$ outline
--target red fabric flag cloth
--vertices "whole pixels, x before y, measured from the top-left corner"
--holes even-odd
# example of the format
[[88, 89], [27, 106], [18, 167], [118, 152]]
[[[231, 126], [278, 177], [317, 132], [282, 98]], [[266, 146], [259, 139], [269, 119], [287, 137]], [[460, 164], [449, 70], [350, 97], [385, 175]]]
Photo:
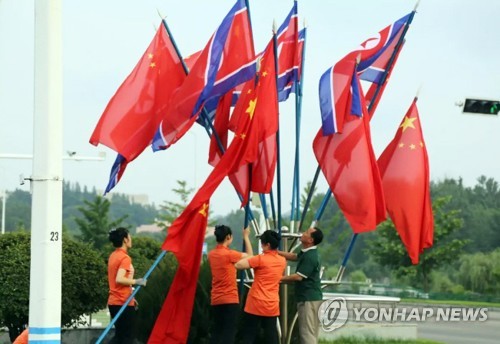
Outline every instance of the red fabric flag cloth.
[[269, 49], [268, 62], [264, 61], [258, 84], [254, 92], [247, 93], [239, 99], [235, 111], [242, 111], [235, 126], [235, 135], [228, 149], [189, 204], [168, 230], [167, 238], [161, 248], [174, 252], [179, 262], [179, 268], [166, 298], [147, 344], [171, 344], [186, 343], [188, 335], [198, 276], [203, 242], [206, 228], [207, 219], [199, 215], [205, 210], [208, 215], [208, 205], [210, 197], [226, 176], [235, 172], [240, 168], [256, 161], [258, 157], [258, 150], [259, 140], [264, 139], [273, 134], [272, 129], [269, 125], [269, 106], [275, 102], [268, 99], [270, 90], [276, 91], [273, 50]]
[[185, 343], [189, 331], [191, 314], [194, 301], [201, 260], [203, 243], [207, 226], [209, 207], [209, 195], [198, 194], [184, 211], [169, 228], [167, 239], [162, 248], [175, 254], [179, 264], [177, 271], [164, 304], [159, 314], [148, 343]]
[[[341, 210], [355, 233], [367, 232], [375, 229], [377, 225], [385, 219], [385, 206], [380, 177], [371, 141], [369, 122], [369, 117], [363, 95], [361, 91], [359, 99], [363, 115], [361, 118], [352, 114], [350, 106], [344, 109], [346, 114], [342, 132], [325, 136], [321, 128], [313, 141], [313, 148], [316, 158]], [[349, 92], [346, 103], [351, 105], [353, 96]], [[358, 90], [361, 90], [360, 84], [356, 73], [353, 73], [358, 86]]]
[[256, 95], [258, 100], [255, 111], [264, 114], [260, 119], [260, 127], [258, 141], [258, 145], [256, 148], [257, 159], [252, 163], [251, 170], [251, 179], [249, 175], [250, 171], [248, 165], [241, 166], [238, 171], [230, 175], [229, 178], [236, 189], [243, 197], [242, 206], [246, 205], [250, 191], [261, 193], [269, 193], [274, 179], [277, 158], [276, 137], [276, 133], [278, 129], [278, 117], [279, 113], [277, 93], [276, 77], [276, 72], [274, 62], [274, 57], [273, 42], [271, 41], [266, 48], [262, 56], [262, 64], [257, 86], [252, 79], [247, 83], [243, 89], [240, 97], [243, 101], [237, 103], [230, 122], [229, 127], [233, 128], [247, 110], [247, 105]]
[[237, 85], [246, 81], [255, 75], [255, 56], [252, 33], [246, 5], [244, 0], [237, 0], [235, 5], [226, 16], [198, 57], [185, 81], [177, 91], [162, 119], [153, 141], [153, 151], [165, 149], [179, 140], [191, 127], [196, 120], [204, 104], [208, 99], [225, 94]]
[[98, 122], [90, 139], [90, 143], [94, 145], [103, 144], [119, 153], [129, 162], [133, 160], [151, 143], [152, 139], [174, 91], [184, 82], [186, 76], [179, 58], [165, 29], [161, 24], [154, 38], [138, 63], [111, 99]]
[[[228, 134], [228, 126], [229, 122], [230, 110], [232, 103], [233, 94], [233, 90], [232, 90], [220, 98], [216, 111], [217, 116], [215, 116], [214, 123], [214, 132], [211, 137], [210, 142], [208, 163], [212, 166], [214, 166], [219, 162], [220, 158], [227, 148]], [[219, 138], [221, 144], [224, 151], [222, 153], [216, 138], [216, 133]]]
[[432, 209], [430, 191], [429, 162], [415, 98], [397, 131], [395, 136], [378, 159], [378, 163], [383, 183], [387, 210], [404, 245], [413, 264], [417, 264], [419, 260], [419, 255], [424, 249], [432, 246], [433, 242], [434, 223]]

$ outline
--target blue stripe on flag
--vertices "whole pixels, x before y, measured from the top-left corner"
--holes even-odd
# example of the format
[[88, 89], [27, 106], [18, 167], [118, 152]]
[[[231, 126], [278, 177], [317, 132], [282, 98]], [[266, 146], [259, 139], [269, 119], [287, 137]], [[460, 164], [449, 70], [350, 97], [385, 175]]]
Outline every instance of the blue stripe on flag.
[[360, 79], [366, 81], [368, 81], [374, 83], [379, 84], [383, 75], [385, 71], [384, 69], [369, 67], [360, 75]]
[[151, 146], [154, 152], [161, 150], [163, 150], [166, 146], [167, 144], [164, 139], [162, 133], [161, 128], [162, 130], [162, 122], [161, 122], [153, 138]]
[[332, 81], [333, 73], [333, 67], [331, 67], [321, 76], [319, 86], [319, 90], [320, 106], [322, 122], [323, 135], [328, 135], [332, 134], [336, 132], [334, 121], [335, 116], [334, 109]]
[[212, 91], [216, 78], [217, 73], [219, 70], [222, 54], [228, 34], [235, 16], [238, 15], [241, 10], [246, 9], [245, 0], [238, 0], [230, 11], [223, 20], [220, 26], [219, 26], [212, 39], [206, 75], [206, 84], [199, 96], [191, 114], [191, 116], [195, 116], [199, 111], [204, 102], [212, 95]]
[[359, 85], [359, 81], [356, 70], [354, 70], [351, 83], [351, 92], [352, 96], [351, 109], [351, 114], [362, 118], [361, 99]]

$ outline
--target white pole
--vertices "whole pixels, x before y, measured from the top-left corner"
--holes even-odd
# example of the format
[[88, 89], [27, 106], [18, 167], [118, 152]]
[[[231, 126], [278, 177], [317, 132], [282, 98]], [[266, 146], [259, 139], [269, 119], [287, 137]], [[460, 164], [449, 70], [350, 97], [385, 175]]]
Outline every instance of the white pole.
[[6, 199], [6, 191], [7, 190], [3, 189], [2, 200], [2, 211], [1, 228], [1, 233], [2, 235], [5, 234], [5, 217]]
[[32, 199], [31, 247], [30, 293], [29, 306], [29, 343], [61, 343], [61, 301], [62, 221], [62, 39], [61, 22], [62, 0], [35, 0], [35, 43], [34, 56], [35, 62], [34, 103], [33, 174], [31, 178], [33, 194]]

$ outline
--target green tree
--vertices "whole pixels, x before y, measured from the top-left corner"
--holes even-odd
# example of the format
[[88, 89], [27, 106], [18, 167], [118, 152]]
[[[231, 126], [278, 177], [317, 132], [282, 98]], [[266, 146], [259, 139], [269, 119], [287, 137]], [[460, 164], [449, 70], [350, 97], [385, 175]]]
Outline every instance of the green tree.
[[5, 226], [7, 232], [13, 231], [20, 227], [25, 228], [30, 228], [31, 220], [31, 197], [30, 193], [22, 190], [17, 189], [12, 192], [6, 192]]
[[189, 196], [193, 193], [194, 189], [187, 187], [187, 181], [177, 180], [177, 188], [171, 189], [177, 197], [180, 198], [180, 202], [165, 201], [160, 207], [160, 211], [159, 220], [157, 221], [157, 225], [166, 230], [171, 223], [179, 216], [187, 205], [189, 200]]
[[108, 233], [111, 228], [120, 226], [127, 216], [125, 215], [113, 221], [109, 218], [110, 201], [100, 196], [96, 196], [93, 202], [84, 200], [85, 205], [78, 208], [84, 218], [74, 218], [77, 224], [81, 233], [78, 237], [83, 241], [91, 244], [96, 249], [100, 251], [108, 242]]
[[463, 222], [457, 210], [446, 210], [446, 204], [450, 201], [450, 197], [440, 198], [433, 201], [434, 221], [434, 244], [432, 248], [426, 249], [420, 257], [420, 262], [416, 265], [412, 265], [410, 260], [396, 230], [392, 221], [388, 220], [381, 224], [377, 229], [374, 237], [369, 241], [368, 248], [368, 252], [379, 264], [384, 265], [392, 269], [396, 276], [406, 278], [415, 286], [423, 288], [425, 291], [429, 291], [430, 285], [430, 276], [431, 272], [456, 260], [466, 243], [466, 240], [456, 239], [450, 239], [450, 235], [454, 232], [462, 228]]
[[[82, 315], [95, 312], [106, 306], [107, 292], [106, 266], [101, 255], [92, 249], [90, 245], [74, 241], [64, 236], [62, 247], [62, 302], [61, 319], [63, 327], [77, 324]], [[10, 338], [12, 342], [28, 323], [29, 307], [30, 246], [30, 234], [26, 232], [14, 232], [0, 236], [0, 260], [2, 264], [0, 271], [0, 300], [0, 325], [8, 328]]]
[[487, 253], [478, 253], [465, 255], [460, 258], [460, 266], [458, 276], [459, 282], [468, 290], [483, 294], [500, 295], [500, 249]]

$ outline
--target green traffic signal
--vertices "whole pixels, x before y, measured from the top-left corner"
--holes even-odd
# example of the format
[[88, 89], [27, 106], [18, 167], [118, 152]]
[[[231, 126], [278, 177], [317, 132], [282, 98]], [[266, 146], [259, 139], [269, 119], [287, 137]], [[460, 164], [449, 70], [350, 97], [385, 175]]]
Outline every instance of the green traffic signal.
[[487, 100], [473, 99], [466, 99], [463, 109], [463, 112], [472, 113], [476, 113], [493, 115], [497, 115], [500, 111], [500, 101]]

